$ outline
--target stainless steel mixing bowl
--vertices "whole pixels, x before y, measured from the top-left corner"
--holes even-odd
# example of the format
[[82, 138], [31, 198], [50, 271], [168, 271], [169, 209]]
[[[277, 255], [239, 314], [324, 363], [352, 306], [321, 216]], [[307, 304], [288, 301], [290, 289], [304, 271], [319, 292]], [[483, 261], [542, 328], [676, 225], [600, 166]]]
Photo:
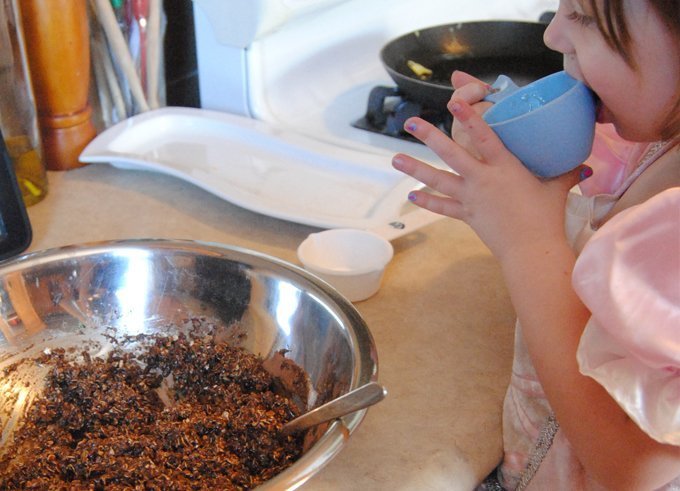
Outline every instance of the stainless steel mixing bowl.
[[[374, 343], [366, 324], [353, 306], [333, 289], [302, 269], [272, 257], [239, 248], [191, 241], [132, 240], [73, 246], [30, 254], [0, 264], [0, 447], [5, 444], [40, 386], [45, 373], [30, 365], [16, 362], [57, 347], [93, 348], [105, 354], [113, 336], [176, 332], [193, 319], [229, 326], [224, 332], [224, 339], [262, 357], [274, 371], [281, 366], [281, 350], [309, 374], [308, 408], [316, 406], [377, 378], [377, 356]], [[307, 450], [296, 463], [260, 488], [265, 489], [294, 489], [316, 473], [337, 454], [364, 417], [366, 409], [342, 418], [308, 437]]]

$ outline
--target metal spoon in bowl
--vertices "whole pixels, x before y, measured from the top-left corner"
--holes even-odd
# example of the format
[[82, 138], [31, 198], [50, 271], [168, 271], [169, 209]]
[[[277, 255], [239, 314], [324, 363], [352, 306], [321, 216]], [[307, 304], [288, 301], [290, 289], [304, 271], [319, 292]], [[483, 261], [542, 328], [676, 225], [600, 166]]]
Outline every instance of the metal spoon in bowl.
[[387, 394], [387, 390], [381, 385], [376, 382], [370, 382], [320, 406], [284, 424], [281, 429], [281, 434], [285, 436], [295, 432], [304, 430], [324, 422], [332, 420], [367, 407], [381, 401]]

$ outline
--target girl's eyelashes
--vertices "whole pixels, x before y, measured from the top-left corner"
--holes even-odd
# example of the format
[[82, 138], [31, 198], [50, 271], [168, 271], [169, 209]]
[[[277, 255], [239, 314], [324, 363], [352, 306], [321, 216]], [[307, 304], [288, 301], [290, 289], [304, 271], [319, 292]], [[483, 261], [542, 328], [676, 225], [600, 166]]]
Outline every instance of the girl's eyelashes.
[[567, 15], [567, 19], [578, 23], [585, 27], [591, 25], [594, 21], [593, 17], [579, 12], [575, 10]]

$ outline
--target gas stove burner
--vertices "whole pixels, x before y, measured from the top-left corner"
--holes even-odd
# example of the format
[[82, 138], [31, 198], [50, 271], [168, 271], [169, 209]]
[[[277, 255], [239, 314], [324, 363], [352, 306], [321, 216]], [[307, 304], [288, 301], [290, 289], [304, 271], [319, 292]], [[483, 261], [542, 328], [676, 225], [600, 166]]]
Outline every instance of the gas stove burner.
[[429, 108], [418, 102], [413, 101], [404, 96], [398, 87], [376, 86], [370, 91], [366, 114], [351, 125], [354, 127], [409, 141], [421, 142], [403, 130], [404, 122], [412, 116], [418, 116], [428, 121], [446, 133], [450, 134], [452, 122], [452, 117], [446, 108], [438, 109]]

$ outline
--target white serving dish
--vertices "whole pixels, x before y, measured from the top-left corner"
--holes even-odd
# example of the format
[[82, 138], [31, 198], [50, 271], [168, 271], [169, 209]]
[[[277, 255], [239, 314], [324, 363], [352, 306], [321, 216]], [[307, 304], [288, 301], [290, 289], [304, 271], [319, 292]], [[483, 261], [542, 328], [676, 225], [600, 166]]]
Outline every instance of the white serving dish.
[[364, 146], [360, 150], [334, 145], [242, 116], [194, 108], [166, 107], [132, 117], [102, 132], [81, 152], [80, 161], [87, 163], [109, 163], [117, 167], [161, 172], [188, 181], [221, 198], [253, 211], [289, 221], [325, 228], [371, 228], [401, 215], [408, 191], [418, 186], [418, 182], [392, 169], [389, 155], [382, 152], [369, 153]]

